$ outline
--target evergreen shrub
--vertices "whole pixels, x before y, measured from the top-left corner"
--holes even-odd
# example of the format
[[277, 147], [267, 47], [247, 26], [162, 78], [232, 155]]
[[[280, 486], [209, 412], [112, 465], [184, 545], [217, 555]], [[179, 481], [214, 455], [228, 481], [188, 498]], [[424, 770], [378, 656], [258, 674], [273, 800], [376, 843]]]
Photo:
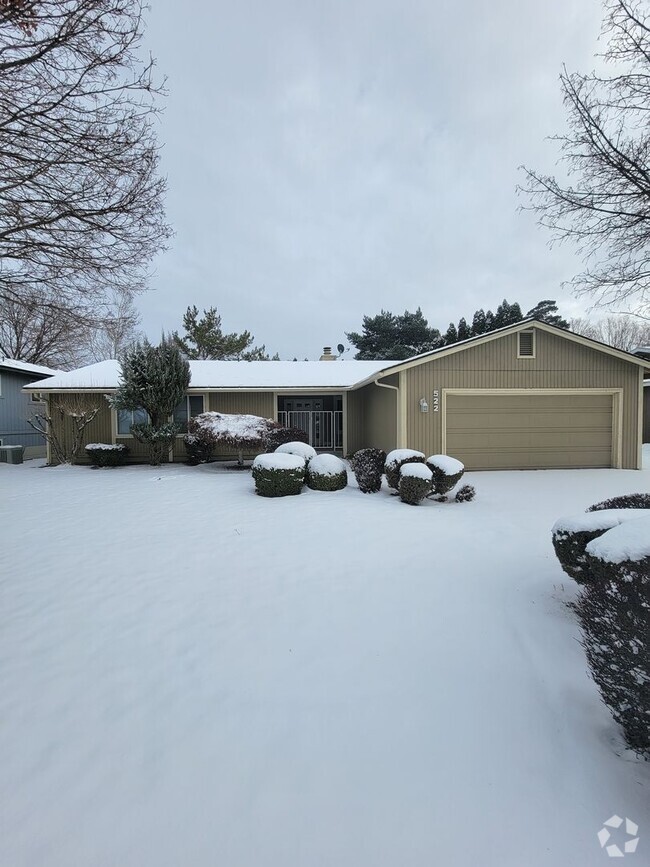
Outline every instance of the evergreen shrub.
[[456, 459], [445, 455], [432, 455], [426, 459], [426, 464], [432, 472], [432, 493], [440, 497], [445, 497], [455, 486], [460, 480], [464, 473], [464, 465]]
[[611, 498], [595, 504], [589, 507], [586, 511], [590, 512], [613, 509], [650, 509], [650, 493], [632, 493]]
[[346, 487], [348, 482], [346, 465], [343, 461], [334, 455], [328, 454], [320, 454], [310, 460], [307, 466], [306, 477], [307, 484], [310, 489], [324, 491], [333, 491], [340, 490]]
[[128, 447], [124, 444], [114, 444], [92, 443], [85, 446], [86, 453], [92, 465], [98, 467], [115, 467], [125, 465], [129, 451]]
[[383, 450], [376, 448], [366, 448], [358, 451], [352, 456], [351, 464], [359, 489], [364, 493], [375, 493], [381, 490], [383, 472], [386, 461], [386, 454]]
[[278, 497], [301, 494], [305, 480], [305, 462], [302, 457], [284, 453], [276, 453], [258, 455], [253, 462], [252, 473], [257, 494], [266, 497]]
[[290, 427], [287, 428], [281, 427], [276, 429], [269, 431], [265, 438], [265, 451], [269, 453], [273, 452], [281, 445], [293, 442], [299, 442], [308, 443], [309, 438], [308, 433], [300, 428]]
[[399, 495], [402, 502], [412, 505], [418, 505], [427, 495], [431, 491], [432, 475], [431, 470], [424, 464], [418, 462], [414, 462], [410, 464], [403, 464], [400, 472], [399, 491]]
[[388, 485], [395, 490], [399, 489], [401, 467], [405, 464], [412, 463], [424, 463], [425, 457], [424, 453], [410, 449], [397, 449], [388, 453], [386, 460], [384, 469]]
[[476, 496], [476, 492], [475, 488], [471, 485], [463, 485], [457, 492], [455, 496], [456, 502], [469, 502], [473, 500]]

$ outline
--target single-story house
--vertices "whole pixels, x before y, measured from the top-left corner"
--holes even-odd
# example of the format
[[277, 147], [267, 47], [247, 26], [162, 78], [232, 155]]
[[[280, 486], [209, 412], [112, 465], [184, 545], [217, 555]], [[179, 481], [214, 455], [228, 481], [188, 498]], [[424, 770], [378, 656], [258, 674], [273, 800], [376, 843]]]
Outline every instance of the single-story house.
[[[342, 361], [326, 354], [318, 362], [259, 362], [191, 361], [191, 380], [186, 399], [174, 414], [179, 423], [203, 411], [256, 414], [306, 429], [314, 447], [349, 455], [363, 447], [411, 447], [427, 453], [446, 453], [461, 459], [469, 469], [518, 469], [588, 467], [640, 468], [643, 413], [643, 377], [649, 373], [649, 363], [639, 357], [530, 318], [512, 325], [401, 361]], [[139, 414], [112, 411], [105, 396], [117, 388], [121, 369], [117, 361], [107, 361], [55, 376], [44, 386], [36, 383], [26, 388], [55, 400], [63, 394], [75, 394], [101, 409], [87, 431], [87, 441], [124, 442], [131, 447], [131, 460], [144, 460], [145, 450], [129, 436], [129, 427]], [[169, 457], [173, 461], [185, 459], [181, 434]]]
[[643, 428], [642, 439], [643, 443], [650, 443], [650, 380], [645, 380], [644, 385], [643, 412]]
[[56, 375], [59, 371], [43, 366], [11, 359], [0, 359], [0, 446], [24, 446], [24, 458], [44, 457], [46, 453], [46, 447], [43, 437], [34, 431], [27, 421], [40, 409], [46, 408], [37, 390], [22, 391], [26, 385], [37, 385], [37, 381]]

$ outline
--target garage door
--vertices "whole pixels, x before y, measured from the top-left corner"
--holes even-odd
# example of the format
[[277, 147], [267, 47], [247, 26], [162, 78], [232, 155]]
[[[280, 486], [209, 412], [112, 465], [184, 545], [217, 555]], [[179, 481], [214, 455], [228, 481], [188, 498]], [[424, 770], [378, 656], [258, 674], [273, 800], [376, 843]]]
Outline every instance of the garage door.
[[446, 452], [460, 459], [468, 469], [526, 469], [612, 466], [613, 398], [611, 394], [475, 394], [447, 394], [446, 399]]

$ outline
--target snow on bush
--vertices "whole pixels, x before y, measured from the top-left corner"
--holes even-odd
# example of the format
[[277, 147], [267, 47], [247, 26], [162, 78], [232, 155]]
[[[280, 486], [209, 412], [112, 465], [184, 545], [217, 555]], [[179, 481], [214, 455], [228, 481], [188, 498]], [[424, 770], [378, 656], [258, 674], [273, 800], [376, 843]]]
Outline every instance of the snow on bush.
[[302, 457], [286, 453], [276, 453], [258, 455], [253, 462], [252, 473], [258, 495], [268, 497], [277, 497], [300, 494], [305, 480], [305, 462]]
[[127, 446], [123, 444], [89, 443], [85, 446], [85, 450], [90, 461], [93, 466], [102, 467], [112, 467], [125, 465], [129, 450]]
[[636, 509], [650, 509], [650, 493], [633, 493], [614, 497], [590, 506], [587, 511], [591, 512], [600, 510], [617, 509], [625, 509], [629, 508]]
[[650, 515], [634, 520], [628, 520], [608, 530], [586, 546], [586, 568], [593, 577], [575, 606], [583, 632], [583, 644], [593, 677], [605, 702], [624, 731], [626, 740], [633, 749], [650, 758]]
[[432, 487], [433, 493], [440, 497], [445, 497], [455, 486], [460, 480], [464, 473], [464, 465], [458, 460], [447, 455], [432, 455], [426, 459], [426, 464], [432, 472]]
[[410, 449], [397, 449], [387, 453], [385, 465], [385, 472], [387, 480], [389, 486], [395, 490], [399, 490], [400, 473], [400, 469], [404, 464], [411, 463], [423, 463], [425, 459], [424, 453]]
[[348, 482], [347, 475], [347, 468], [344, 462], [334, 455], [328, 454], [321, 454], [311, 459], [307, 466], [306, 479], [308, 487], [315, 490], [328, 491], [333, 491], [345, 488]]
[[638, 509], [611, 509], [576, 514], [559, 518], [552, 527], [552, 540], [556, 555], [564, 571], [579, 584], [586, 584], [592, 580], [590, 573], [586, 568], [586, 549], [587, 545], [621, 523], [640, 518]]
[[431, 490], [432, 476], [431, 470], [423, 463], [411, 463], [402, 465], [400, 473], [399, 490], [399, 495], [402, 502], [413, 505], [418, 505]]
[[298, 456], [302, 458], [305, 464], [306, 464], [317, 455], [316, 450], [310, 445], [306, 443], [298, 441], [293, 441], [280, 445], [275, 451], [275, 453], [284, 453]]
[[272, 420], [249, 414], [228, 414], [216, 412], [205, 412], [190, 420], [188, 424], [188, 434], [183, 438], [190, 463], [197, 463], [210, 460], [217, 445], [237, 449], [239, 465], [243, 465], [243, 453], [261, 451], [264, 447], [265, 439], [269, 432], [277, 428], [277, 423]]
[[266, 452], [274, 452], [280, 445], [292, 442], [303, 442], [307, 443], [309, 438], [308, 433], [300, 428], [291, 427], [287, 428], [283, 427], [269, 431], [265, 438], [265, 448]]
[[386, 454], [383, 450], [375, 448], [366, 448], [358, 451], [354, 454], [351, 463], [359, 489], [364, 493], [374, 493], [380, 491], [386, 458]]

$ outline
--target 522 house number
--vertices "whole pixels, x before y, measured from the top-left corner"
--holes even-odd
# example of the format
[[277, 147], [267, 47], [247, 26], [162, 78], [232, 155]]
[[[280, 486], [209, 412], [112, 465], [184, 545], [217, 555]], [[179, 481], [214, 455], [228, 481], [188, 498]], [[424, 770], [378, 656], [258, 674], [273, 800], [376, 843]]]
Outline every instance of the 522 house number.
[[439, 390], [434, 390], [432, 398], [432, 408], [433, 412], [439, 412]]

